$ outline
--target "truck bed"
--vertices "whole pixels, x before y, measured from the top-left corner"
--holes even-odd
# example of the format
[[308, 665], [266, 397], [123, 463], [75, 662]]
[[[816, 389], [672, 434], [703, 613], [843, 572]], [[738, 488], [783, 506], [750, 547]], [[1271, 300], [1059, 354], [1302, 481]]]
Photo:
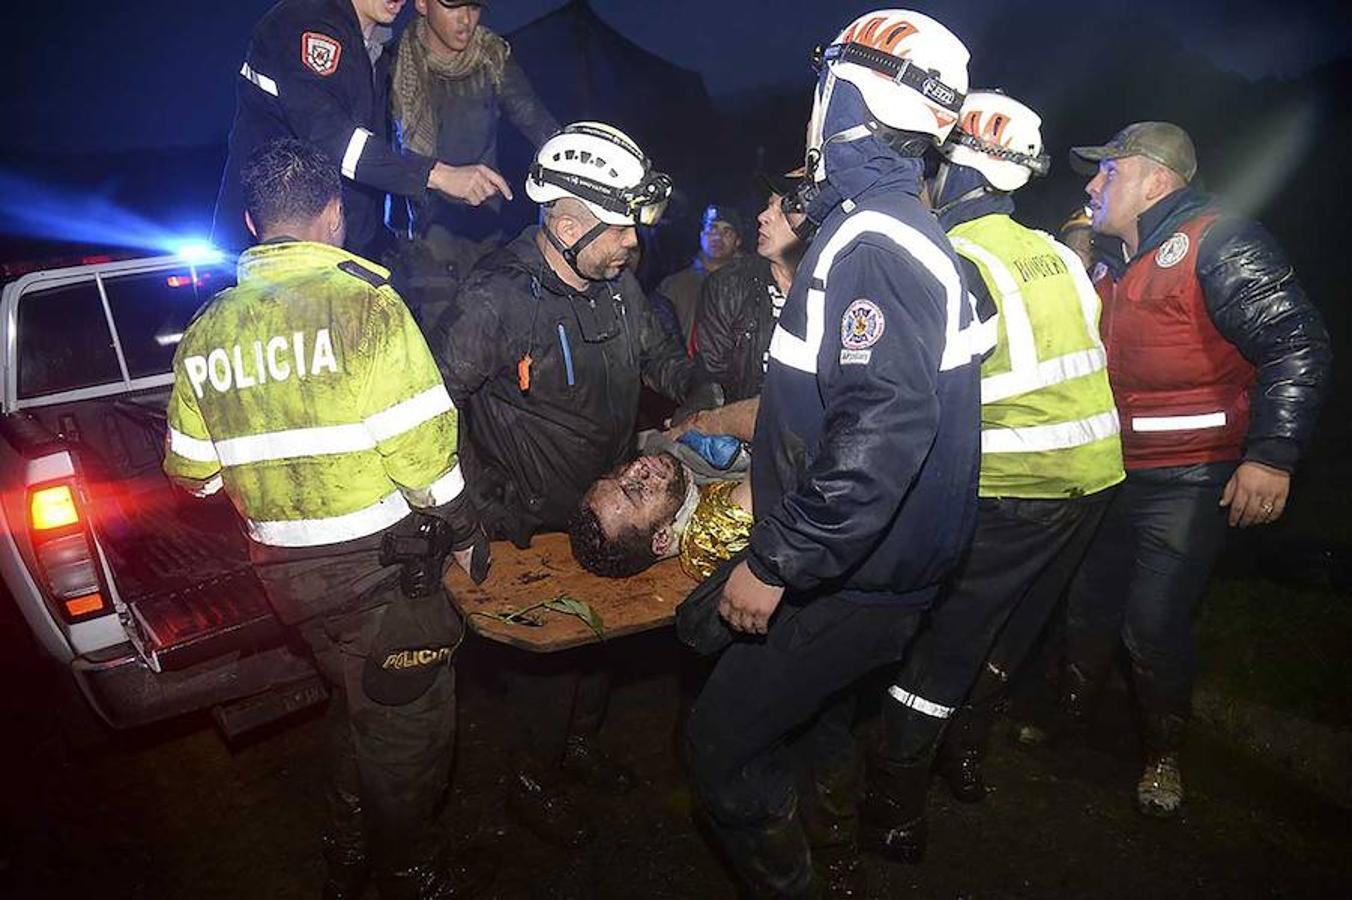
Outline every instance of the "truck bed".
[[144, 641], [146, 652], [154, 656], [162, 670], [178, 670], [230, 652], [254, 652], [282, 642], [282, 629], [269, 608], [263, 590], [248, 561], [245, 541], [232, 507], [224, 496], [202, 501], [175, 494], [161, 476], [145, 490], [127, 490], [130, 485], [103, 500], [100, 531], [121, 594]]

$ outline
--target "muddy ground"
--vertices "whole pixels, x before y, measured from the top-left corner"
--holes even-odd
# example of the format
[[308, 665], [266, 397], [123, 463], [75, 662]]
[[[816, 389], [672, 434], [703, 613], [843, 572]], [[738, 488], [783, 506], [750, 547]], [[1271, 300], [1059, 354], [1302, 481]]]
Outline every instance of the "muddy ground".
[[[44, 666], [36, 659], [17, 623], [6, 622], [2, 641], [4, 820], [0, 896], [24, 898], [317, 898], [321, 872], [316, 843], [321, 817], [323, 719], [307, 714], [233, 749], [224, 743], [205, 717], [174, 722], [80, 750], [62, 736], [72, 729]], [[958, 805], [937, 782], [932, 791], [933, 835], [928, 861], [918, 868], [868, 861], [871, 897], [1344, 897], [1352, 895], [1352, 816], [1300, 791], [1200, 734], [1190, 743], [1184, 763], [1190, 792], [1185, 816], [1166, 824], [1139, 818], [1129, 804], [1138, 752], [1123, 696], [1113, 694], [1088, 747], [1054, 754], [996, 742], [988, 770], [998, 790], [979, 806]], [[602, 824], [597, 841], [579, 853], [554, 850], [514, 824], [502, 809], [508, 730], [490, 674], [491, 655], [468, 646], [461, 662], [461, 731], [453, 794], [444, 820], [468, 852], [489, 854], [500, 866], [488, 897], [734, 897], [732, 881], [691, 822], [689, 793], [671, 741], [678, 702], [677, 649], [666, 631], [617, 644], [618, 680], [602, 741], [641, 775], [641, 786], [621, 801], [580, 798]]]

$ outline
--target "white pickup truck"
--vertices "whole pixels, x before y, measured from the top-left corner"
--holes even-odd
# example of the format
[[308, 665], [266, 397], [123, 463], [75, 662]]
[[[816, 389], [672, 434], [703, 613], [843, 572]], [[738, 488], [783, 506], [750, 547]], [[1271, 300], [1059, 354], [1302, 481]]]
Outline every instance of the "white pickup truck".
[[0, 570], [6, 588], [44, 651], [69, 670], [84, 697], [108, 725], [123, 728], [210, 708], [229, 737], [323, 699], [326, 691], [304, 654], [292, 652], [247, 562], [243, 532], [228, 499], [196, 500], [174, 489], [162, 472], [164, 422], [175, 348], [193, 314], [213, 293], [234, 283], [233, 262], [168, 257], [84, 261], [80, 265], [26, 272], [4, 285], [0, 307]]

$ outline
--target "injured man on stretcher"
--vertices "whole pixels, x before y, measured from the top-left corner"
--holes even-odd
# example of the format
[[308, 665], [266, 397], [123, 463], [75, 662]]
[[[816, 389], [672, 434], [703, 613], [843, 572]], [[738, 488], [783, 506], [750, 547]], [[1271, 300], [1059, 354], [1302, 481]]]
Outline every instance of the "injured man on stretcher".
[[584, 495], [568, 527], [574, 557], [589, 573], [618, 579], [636, 574], [662, 559], [679, 556], [685, 573], [702, 582], [718, 565], [747, 546], [753, 521], [747, 445], [751, 439], [759, 398], [752, 398], [717, 409], [703, 411], [668, 433], [649, 432], [640, 442], [642, 455], [599, 478]]

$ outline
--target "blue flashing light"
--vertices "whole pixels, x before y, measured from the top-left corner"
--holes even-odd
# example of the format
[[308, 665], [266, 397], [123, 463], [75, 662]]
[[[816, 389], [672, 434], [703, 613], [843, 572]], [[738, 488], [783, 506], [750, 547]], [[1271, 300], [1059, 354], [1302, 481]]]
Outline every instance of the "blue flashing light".
[[221, 262], [224, 257], [222, 252], [205, 241], [197, 240], [190, 240], [178, 244], [174, 249], [175, 255], [190, 265], [206, 265]]

